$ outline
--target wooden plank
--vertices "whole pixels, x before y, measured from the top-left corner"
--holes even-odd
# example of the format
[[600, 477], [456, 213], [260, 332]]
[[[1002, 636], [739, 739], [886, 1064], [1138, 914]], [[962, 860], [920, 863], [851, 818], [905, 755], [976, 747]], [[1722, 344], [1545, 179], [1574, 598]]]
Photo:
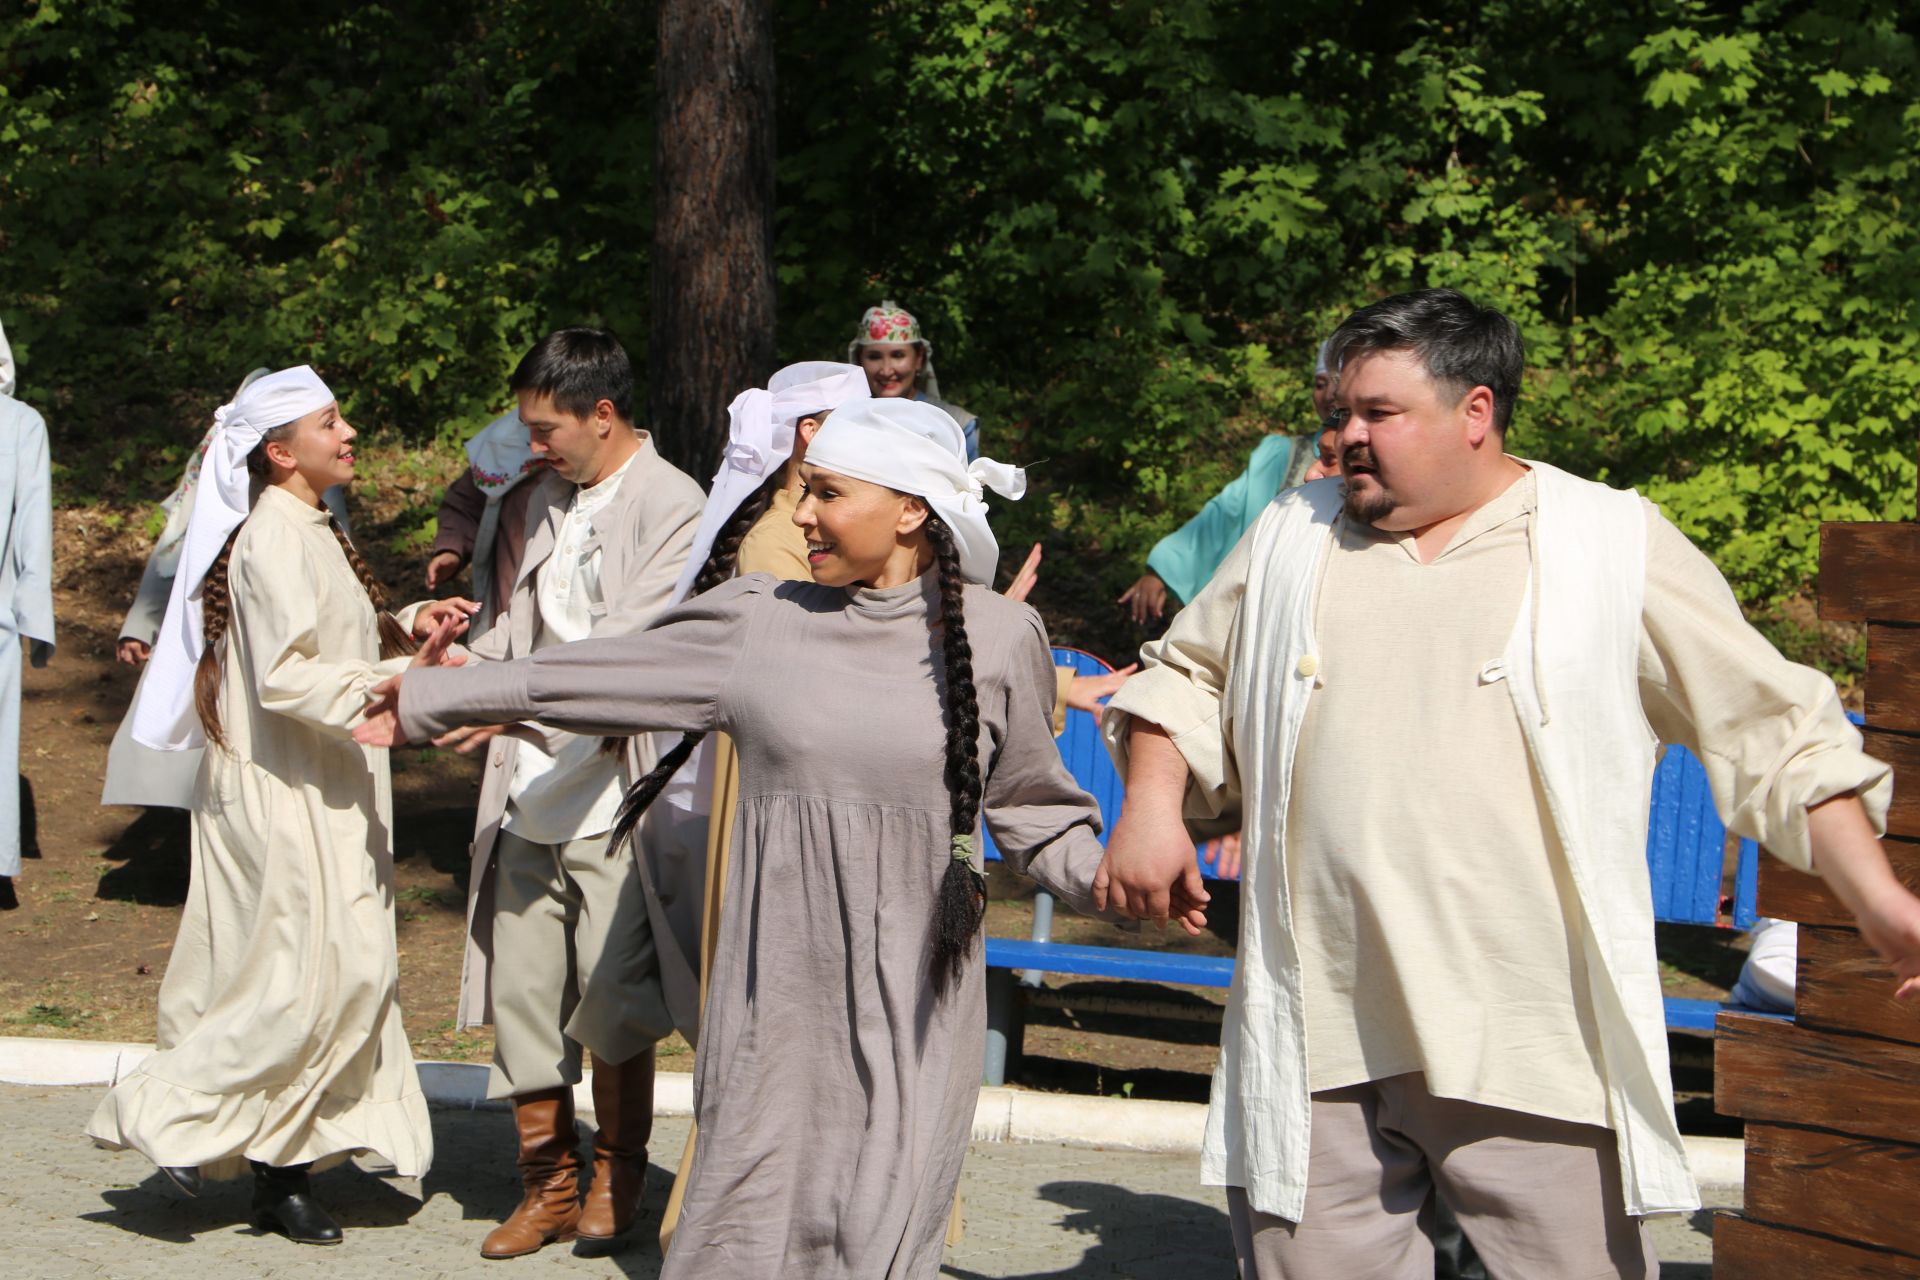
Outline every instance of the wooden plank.
[[1718, 1019], [1715, 1058], [1715, 1110], [1750, 1121], [1808, 1125], [1920, 1144], [1920, 1090], [1913, 1089], [1913, 1081], [1920, 1078], [1920, 1046], [1871, 1037], [1827, 1032], [1749, 1015], [1726, 1013]]
[[1920, 524], [1909, 522], [1823, 523], [1820, 530], [1820, 565], [1817, 586], [1819, 616], [1828, 621], [1920, 621]]
[[1917, 1270], [1915, 1259], [1906, 1255], [1881, 1252], [1727, 1213], [1715, 1216], [1713, 1226], [1714, 1277], [1718, 1280], [1912, 1280]]
[[1920, 780], [1920, 738], [1870, 726], [1862, 729], [1866, 754], [1892, 766], [1894, 773], [1894, 792], [1888, 814], [1888, 834], [1905, 838], [1920, 837], [1920, 788], [1912, 784]]
[[1869, 1035], [1920, 1044], [1920, 1007], [1895, 1000], [1896, 976], [1855, 929], [1802, 926], [1798, 931], [1798, 955], [1795, 1018], [1800, 1025], [1815, 1029]]
[[[1819, 877], [1798, 871], [1771, 857], [1763, 855], [1760, 860], [1757, 901], [1759, 914], [1814, 925], [1852, 926], [1854, 919]], [[1897, 877], [1911, 889], [1920, 893], [1920, 843], [1890, 838], [1880, 842]]]
[[1914, 1214], [1912, 1190], [1920, 1173], [1920, 1146], [1804, 1128], [1751, 1124], [1745, 1127], [1746, 1161], [1743, 1214], [1750, 1219], [1796, 1226], [1874, 1247], [1920, 1256], [1920, 1215]]
[[1920, 733], [1920, 627], [1875, 621], [1868, 624], [1868, 643], [1866, 691], [1866, 720], [1877, 728], [1908, 733]]

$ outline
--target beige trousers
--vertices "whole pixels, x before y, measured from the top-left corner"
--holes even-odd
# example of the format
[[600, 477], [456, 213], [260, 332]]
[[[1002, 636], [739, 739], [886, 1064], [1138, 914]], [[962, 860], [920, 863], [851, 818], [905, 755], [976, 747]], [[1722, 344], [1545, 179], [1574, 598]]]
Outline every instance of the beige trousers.
[[503, 830], [496, 844], [494, 942], [491, 973], [496, 1039], [488, 1096], [503, 1098], [580, 1082], [583, 1047], [610, 1063], [624, 1063], [672, 1032], [637, 864], [628, 851], [609, 857], [607, 832], [558, 844], [535, 844]]
[[1253, 1211], [1242, 1188], [1228, 1188], [1229, 1211], [1242, 1280], [1433, 1280], [1434, 1258], [1429, 1225], [1436, 1193], [1451, 1207], [1494, 1280], [1653, 1280], [1660, 1272], [1650, 1233], [1624, 1210], [1615, 1136], [1611, 1130], [1432, 1096], [1416, 1072], [1313, 1095], [1308, 1192], [1301, 1223]]

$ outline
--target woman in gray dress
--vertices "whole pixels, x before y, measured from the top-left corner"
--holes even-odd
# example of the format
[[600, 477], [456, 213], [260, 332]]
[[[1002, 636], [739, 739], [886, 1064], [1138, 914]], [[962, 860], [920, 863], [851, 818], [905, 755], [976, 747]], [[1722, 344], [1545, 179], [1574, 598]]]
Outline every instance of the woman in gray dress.
[[742, 778], [726, 901], [695, 1076], [699, 1134], [679, 1225], [662, 1276], [934, 1277], [977, 1097], [985, 1032], [981, 880], [973, 865], [977, 822], [983, 817], [1009, 864], [1087, 913], [1100, 858], [1097, 808], [1063, 768], [1049, 725], [1056, 685], [1043, 627], [1034, 611], [990, 592], [998, 551], [986, 526], [982, 482], [1018, 497], [1020, 473], [983, 459], [968, 468], [958, 426], [933, 406], [898, 400], [855, 402], [836, 411], [810, 446], [796, 523], [807, 533], [813, 584], [749, 574], [686, 601], [637, 636], [558, 646], [524, 660], [444, 671], [416, 669], [386, 686], [361, 735], [369, 742], [446, 738], [457, 726], [534, 720], [583, 732], [725, 731], [738, 743]]

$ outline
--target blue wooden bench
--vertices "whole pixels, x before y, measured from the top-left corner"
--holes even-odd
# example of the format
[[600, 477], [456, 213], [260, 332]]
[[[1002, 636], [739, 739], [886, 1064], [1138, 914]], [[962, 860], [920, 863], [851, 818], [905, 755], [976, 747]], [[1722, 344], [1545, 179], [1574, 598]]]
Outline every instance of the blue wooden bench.
[[[1647, 845], [1655, 919], [1664, 922], [1748, 929], [1754, 924], [1759, 850], [1753, 841], [1740, 841], [1730, 910], [1722, 913], [1727, 831], [1715, 812], [1704, 768], [1684, 747], [1669, 746], [1654, 776]], [[1232, 985], [1234, 959], [1125, 947], [1072, 945], [1051, 942], [1053, 898], [1044, 892], [1036, 895], [1031, 939], [987, 938], [989, 1032], [986, 1059], [986, 1082], [1003, 1084], [1009, 1052], [1017, 1057], [1023, 1028], [1023, 988], [1039, 988], [1046, 973], [1222, 988]], [[1071, 773], [1099, 804], [1108, 830], [1120, 812], [1124, 788], [1101, 737], [1095, 716], [1071, 709], [1058, 746]], [[1761, 1012], [1727, 1002], [1670, 997], [1664, 1001], [1669, 1029], [1711, 1032], [1720, 1011]], [[1054, 649], [1055, 662], [1086, 674], [1105, 674], [1113, 669], [1096, 656], [1068, 648]], [[988, 835], [983, 852], [988, 861], [1001, 858]], [[1211, 879], [1213, 866], [1202, 853], [1199, 867]]]

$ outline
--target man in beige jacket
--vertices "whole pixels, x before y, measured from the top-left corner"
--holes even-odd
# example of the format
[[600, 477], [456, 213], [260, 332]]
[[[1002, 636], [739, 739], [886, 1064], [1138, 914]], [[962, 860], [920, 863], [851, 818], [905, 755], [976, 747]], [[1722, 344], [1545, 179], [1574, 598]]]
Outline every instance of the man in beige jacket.
[[[496, 1048], [488, 1095], [514, 1103], [524, 1200], [481, 1246], [486, 1258], [513, 1257], [574, 1237], [611, 1250], [638, 1219], [652, 1114], [653, 1046], [677, 1027], [695, 1034], [700, 850], [687, 853], [659, 832], [644, 830], [637, 854], [609, 849], [610, 834], [625, 787], [654, 763], [654, 743], [643, 735], [609, 751], [601, 739], [526, 724], [465, 736], [463, 751], [488, 742], [472, 857], [460, 1024], [495, 1023]], [[705, 504], [699, 485], [663, 459], [631, 418], [633, 383], [630, 359], [611, 333], [574, 327], [548, 335], [523, 358], [511, 381], [533, 450], [549, 463], [528, 506], [525, 548], [504, 617], [471, 650], [475, 660], [510, 660], [562, 642], [638, 632], [668, 605]], [[592, 1185], [581, 1202], [571, 1089], [581, 1079], [582, 1049], [592, 1056], [596, 1128]]]

